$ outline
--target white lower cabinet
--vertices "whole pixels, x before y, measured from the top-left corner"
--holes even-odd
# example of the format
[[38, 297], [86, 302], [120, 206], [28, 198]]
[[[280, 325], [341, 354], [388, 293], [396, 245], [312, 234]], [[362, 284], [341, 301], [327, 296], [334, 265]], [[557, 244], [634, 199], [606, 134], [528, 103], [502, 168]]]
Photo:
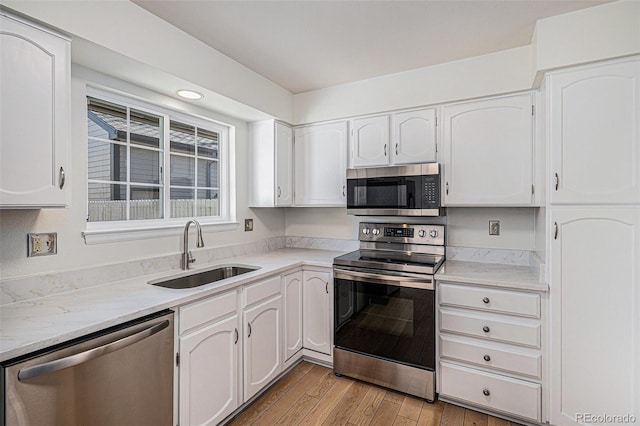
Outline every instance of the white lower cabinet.
[[240, 360], [237, 303], [237, 292], [234, 290], [223, 294], [179, 308], [179, 337], [178, 341], [179, 353], [179, 424], [184, 425], [213, 425], [217, 424], [236, 409], [241, 403], [239, 390]]
[[303, 321], [303, 306], [302, 302], [303, 298], [303, 294], [302, 271], [298, 271], [285, 275], [282, 279], [283, 290], [284, 320], [284, 360], [286, 361], [290, 359], [302, 349]]
[[438, 286], [439, 310], [439, 322], [440, 394], [442, 398], [467, 404], [508, 416], [538, 422], [542, 421], [542, 320], [541, 298], [539, 293], [440, 282]]
[[303, 275], [303, 347], [307, 349], [327, 355], [331, 355], [332, 350], [333, 322], [333, 286], [330, 280], [331, 276], [330, 272], [315, 270], [304, 270]]

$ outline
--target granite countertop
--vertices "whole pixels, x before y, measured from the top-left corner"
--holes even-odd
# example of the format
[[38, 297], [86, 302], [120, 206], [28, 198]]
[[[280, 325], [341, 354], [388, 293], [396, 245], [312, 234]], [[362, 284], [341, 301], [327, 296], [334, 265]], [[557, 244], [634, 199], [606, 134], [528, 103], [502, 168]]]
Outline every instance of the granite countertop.
[[464, 261], [447, 260], [435, 275], [435, 280], [442, 281], [508, 288], [512, 289], [545, 292], [549, 290], [548, 286], [541, 277], [540, 268], [538, 267]]
[[147, 315], [169, 308], [173, 308], [212, 295], [301, 266], [331, 267], [334, 257], [341, 255], [342, 251], [285, 248], [258, 254], [236, 257], [213, 263], [204, 264], [191, 270], [195, 272], [221, 265], [243, 265], [258, 266], [259, 270], [210, 284], [190, 289], [169, 289], [147, 284], [151, 280], [172, 276], [183, 272], [175, 270], [126, 279], [102, 285], [3, 305], [0, 309], [0, 361], [4, 361]]

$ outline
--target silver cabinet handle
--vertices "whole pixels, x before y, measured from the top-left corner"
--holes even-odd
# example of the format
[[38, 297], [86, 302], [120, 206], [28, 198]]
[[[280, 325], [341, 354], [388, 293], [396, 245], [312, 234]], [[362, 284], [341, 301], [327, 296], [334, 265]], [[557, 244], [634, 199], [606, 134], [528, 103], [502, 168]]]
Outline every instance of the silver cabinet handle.
[[65, 172], [63, 167], [60, 167], [59, 174], [59, 187], [61, 190], [64, 186], [66, 178]]
[[344, 198], [346, 195], [346, 185], [343, 185], [342, 188], [342, 194]]
[[488, 354], [485, 354], [483, 357], [484, 360], [488, 362], [492, 359], [491, 358]]
[[445, 186], [446, 188], [446, 195], [450, 194], [449, 193], [449, 184], [447, 181]]
[[489, 396], [490, 394], [490, 390], [486, 389], [483, 389], [483, 393], [485, 396]]
[[329, 294], [328, 287], [328, 282], [324, 283], [326, 284], [325, 286], [326, 294]]
[[483, 332], [487, 333], [490, 332], [490, 328], [487, 326], [485, 326], [482, 328]]
[[558, 191], [559, 187], [559, 177], [558, 173], [555, 173], [555, 190]]
[[384, 151], [384, 155], [386, 158], [387, 154], [387, 144], [384, 144], [383, 151]]
[[558, 236], [559, 229], [558, 224], [557, 222], [554, 222], [554, 240], [557, 240]]
[[19, 370], [18, 375], [18, 380], [22, 381], [81, 364], [96, 358], [119, 350], [136, 343], [157, 333], [169, 326], [169, 320], [152, 325], [140, 331], [110, 343], [76, 354], [55, 360], [36, 365]]
[[251, 325], [252, 324], [248, 323], [248, 336], [247, 336], [248, 338], [251, 337], [252, 331]]
[[235, 328], [235, 337], [234, 344], [237, 344], [239, 339], [239, 333], [237, 328]]
[[490, 299], [487, 297], [485, 297], [482, 299], [483, 303], [487, 304], [490, 303]]
[[399, 155], [399, 145], [397, 142], [395, 145], [395, 154], [398, 155]]
[[282, 193], [281, 188], [279, 185], [277, 188], [277, 197], [280, 198]]

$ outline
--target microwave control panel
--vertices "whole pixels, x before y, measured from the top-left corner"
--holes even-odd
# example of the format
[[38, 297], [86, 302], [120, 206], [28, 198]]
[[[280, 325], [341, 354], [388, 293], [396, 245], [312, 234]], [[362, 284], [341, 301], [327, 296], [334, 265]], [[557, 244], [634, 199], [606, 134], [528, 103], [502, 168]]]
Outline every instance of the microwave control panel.
[[438, 175], [423, 175], [424, 193], [424, 200], [425, 204], [423, 208], [427, 209], [440, 207], [440, 192], [439, 188], [440, 176]]

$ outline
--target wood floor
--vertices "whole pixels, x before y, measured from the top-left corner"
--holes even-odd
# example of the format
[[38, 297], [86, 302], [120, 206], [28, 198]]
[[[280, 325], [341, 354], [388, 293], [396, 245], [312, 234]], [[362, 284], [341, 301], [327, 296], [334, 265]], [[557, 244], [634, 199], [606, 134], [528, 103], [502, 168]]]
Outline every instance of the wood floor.
[[515, 426], [515, 423], [438, 401], [434, 404], [430, 404], [421, 399], [410, 396], [344, 377], [337, 378], [331, 369], [303, 361], [295, 367], [255, 401], [233, 419], [229, 424], [234, 426], [245, 425], [351, 425], [408, 426], [412, 425], [447, 426]]

